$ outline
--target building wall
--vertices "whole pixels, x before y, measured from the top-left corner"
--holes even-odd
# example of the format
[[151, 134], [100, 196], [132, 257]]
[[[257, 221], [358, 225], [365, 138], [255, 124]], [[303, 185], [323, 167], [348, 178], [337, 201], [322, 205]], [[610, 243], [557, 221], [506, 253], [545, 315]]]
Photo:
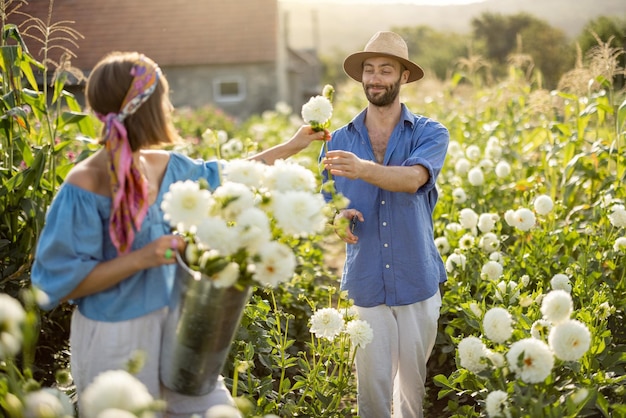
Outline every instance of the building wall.
[[[271, 63], [261, 63], [259, 64], [219, 65], [205, 66], [164, 67], [163, 71], [170, 85], [172, 104], [176, 107], [188, 106], [193, 108], [200, 107], [210, 104], [220, 108], [230, 115], [242, 120], [256, 113], [273, 108], [278, 100], [278, 89], [275, 64]], [[229, 82], [234, 79], [242, 84], [241, 98], [220, 99], [219, 88], [217, 84], [221, 81]]]

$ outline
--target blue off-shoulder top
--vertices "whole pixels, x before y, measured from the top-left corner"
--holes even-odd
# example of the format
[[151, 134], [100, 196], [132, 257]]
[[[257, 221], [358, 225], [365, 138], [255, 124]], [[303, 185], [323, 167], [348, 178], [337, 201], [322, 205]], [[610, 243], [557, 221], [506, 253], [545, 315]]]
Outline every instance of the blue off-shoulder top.
[[[117, 257], [117, 252], [109, 236], [108, 230], [111, 206], [111, 198], [90, 192], [69, 183], [64, 183], [58, 191], [47, 212], [45, 225], [39, 238], [31, 276], [32, 284], [47, 295], [47, 300], [41, 304], [43, 309], [52, 309], [78, 285], [97, 264]], [[136, 318], [168, 305], [174, 282], [175, 265], [164, 265], [142, 271], [101, 292], [69, 301], [75, 304], [81, 313], [90, 319], [112, 322]], [[219, 185], [218, 161], [194, 160], [181, 154], [172, 152], [155, 202], [151, 205], [139, 231], [135, 235], [132, 250], [139, 249], [160, 236], [171, 233], [171, 227], [163, 218], [161, 203], [171, 184], [178, 181], [206, 179], [213, 190]]]

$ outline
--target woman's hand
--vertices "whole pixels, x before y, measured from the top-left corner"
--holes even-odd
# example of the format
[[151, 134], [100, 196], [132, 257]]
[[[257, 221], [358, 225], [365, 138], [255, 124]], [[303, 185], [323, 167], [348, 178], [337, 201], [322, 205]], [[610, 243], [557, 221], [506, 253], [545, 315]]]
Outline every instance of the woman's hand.
[[185, 244], [184, 240], [179, 236], [173, 235], [164, 235], [151, 242], [142, 248], [127, 254], [119, 256], [107, 261], [99, 263], [85, 278], [82, 282], [67, 295], [63, 300], [64, 301], [94, 294], [107, 289], [111, 287], [142, 270], [167, 264], [174, 264], [176, 261], [175, 251], [184, 250]]
[[142, 252], [142, 257], [147, 264], [145, 268], [155, 267], [166, 264], [172, 264], [176, 263], [176, 252], [184, 249], [185, 245], [184, 241], [180, 236], [174, 235], [165, 235], [158, 238], [145, 246], [139, 251]]
[[322, 131], [314, 131], [310, 125], [302, 125], [288, 142], [290, 144], [295, 148], [302, 150], [309, 146], [313, 142], [321, 140], [330, 140], [330, 132], [326, 129]]
[[288, 141], [274, 146], [251, 157], [249, 159], [260, 161], [271, 166], [277, 159], [285, 159], [294, 155], [308, 147], [312, 142], [320, 140], [330, 140], [330, 132], [327, 130], [315, 132], [310, 125], [302, 125]]

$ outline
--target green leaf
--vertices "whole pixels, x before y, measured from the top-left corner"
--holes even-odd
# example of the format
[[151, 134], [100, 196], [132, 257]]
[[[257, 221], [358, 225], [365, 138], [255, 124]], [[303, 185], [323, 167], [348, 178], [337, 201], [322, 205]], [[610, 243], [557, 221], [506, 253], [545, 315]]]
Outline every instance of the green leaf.
[[72, 124], [76, 124], [89, 115], [87, 113], [71, 111], [64, 111], [61, 115], [57, 128], [60, 130], [67, 125]]
[[[623, 129], [626, 118], [626, 98], [621, 104], [618, 109], [617, 116], [617, 127], [618, 131], [624, 130]], [[619, 131], [618, 134], [620, 134]]]
[[597, 394], [596, 403], [596, 407], [602, 412], [605, 417], [610, 417], [609, 412], [609, 402], [606, 398], [605, 396], [600, 393]]

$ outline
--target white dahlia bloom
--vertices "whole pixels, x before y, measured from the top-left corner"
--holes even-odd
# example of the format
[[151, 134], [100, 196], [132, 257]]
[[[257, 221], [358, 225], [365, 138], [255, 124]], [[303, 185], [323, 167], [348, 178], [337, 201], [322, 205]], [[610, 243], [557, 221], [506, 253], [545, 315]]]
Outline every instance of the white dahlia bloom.
[[221, 288], [231, 287], [236, 283], [239, 276], [239, 264], [234, 262], [230, 262], [220, 271], [216, 273], [212, 277], [213, 283], [216, 287]]
[[176, 182], [170, 185], [169, 191], [164, 194], [161, 207], [164, 213], [164, 218], [171, 226], [176, 228], [179, 232], [195, 232], [195, 228], [208, 214], [209, 209], [213, 203], [213, 199], [209, 190], [201, 189], [198, 183], [190, 180]]
[[464, 189], [460, 187], [456, 187], [452, 192], [453, 201], [456, 203], [460, 204], [464, 203], [467, 199], [467, 195]]
[[465, 269], [466, 261], [466, 256], [460, 253], [455, 251], [455, 252], [449, 255], [446, 261], [446, 269], [449, 274], [455, 271], [461, 271]]
[[255, 200], [255, 195], [249, 187], [241, 183], [225, 182], [213, 192], [213, 197], [218, 203], [213, 206], [211, 215], [220, 215], [228, 220], [235, 220], [238, 215], [246, 209], [254, 206]]
[[324, 125], [332, 116], [333, 108], [331, 103], [325, 96], [320, 95], [309, 98], [309, 101], [302, 106], [301, 115], [304, 121], [308, 124], [315, 124]]
[[278, 160], [271, 166], [267, 166], [264, 173], [263, 183], [269, 190], [285, 192], [288, 191], [305, 191], [314, 192], [317, 187], [316, 178], [312, 171], [296, 163], [282, 160]]
[[512, 324], [513, 320], [511, 315], [505, 308], [495, 307], [486, 312], [483, 321], [483, 328], [486, 337], [497, 343], [503, 343], [511, 337], [513, 332]]
[[455, 164], [455, 173], [460, 177], [464, 177], [469, 171], [471, 167], [471, 164], [467, 159], [463, 158], [459, 158]]
[[481, 168], [479, 167], [474, 167], [468, 171], [468, 180], [471, 185], [476, 186], [480, 186], [484, 184], [484, 174]]
[[434, 241], [440, 255], [444, 255], [448, 253], [449, 252], [451, 248], [448, 240], [446, 237], [442, 236], [443, 237], [437, 237]]
[[616, 204], [611, 207], [611, 212], [608, 216], [610, 223], [614, 226], [619, 228], [626, 227], [626, 208], [621, 204]]
[[501, 264], [505, 263], [504, 262], [504, 256], [501, 252], [497, 251], [495, 251], [489, 254], [489, 258], [491, 261], [495, 261], [500, 263]]
[[531, 229], [535, 224], [536, 219], [534, 213], [530, 209], [524, 208], [520, 208], [514, 212], [513, 216], [514, 222], [514, 226], [518, 229], [522, 231], [527, 231]]
[[22, 329], [22, 325], [26, 318], [26, 313], [20, 302], [12, 297], [5, 293], [0, 293], [0, 361], [10, 356], [14, 356], [19, 352], [23, 338]]
[[504, 281], [500, 281], [496, 286], [495, 298], [498, 300], [503, 301], [505, 300], [505, 296], [508, 296], [509, 303], [513, 303], [518, 299], [520, 295], [520, 291], [515, 289], [518, 287], [516, 282], [511, 280], [508, 283]]
[[535, 211], [540, 215], [544, 216], [551, 212], [554, 206], [554, 204], [550, 196], [546, 195], [540, 195], [535, 199], [534, 204]]
[[307, 236], [322, 231], [325, 226], [326, 220], [323, 209], [326, 204], [321, 194], [314, 194], [304, 191], [289, 191], [285, 192], [275, 192], [272, 204], [272, 212], [279, 227], [286, 234], [294, 236]]
[[82, 395], [82, 404], [81, 417], [90, 418], [97, 418], [100, 413], [111, 408], [115, 408], [127, 411], [136, 411], [150, 406], [154, 401], [152, 396], [148, 391], [145, 385], [132, 375], [124, 370], [111, 370], [99, 374], [89, 386], [85, 390]]
[[269, 242], [260, 249], [258, 254], [261, 260], [255, 264], [254, 280], [266, 286], [275, 287], [279, 284], [290, 280], [294, 273], [296, 265], [296, 258], [291, 248], [286, 245], [276, 241]]
[[573, 311], [573, 302], [570, 294], [563, 290], [553, 290], [544, 297], [541, 303], [541, 311], [545, 319], [555, 324], [563, 321], [569, 319]]
[[223, 255], [233, 254], [239, 247], [241, 243], [238, 237], [237, 231], [233, 228], [229, 227], [226, 221], [222, 218], [210, 216], [212, 217], [205, 217], [197, 226], [196, 236], [200, 248], [205, 250], [212, 249], [217, 251]]
[[235, 231], [236, 237], [232, 238], [235, 243], [239, 243], [236, 247], [245, 247], [249, 254], [257, 254], [272, 238], [269, 217], [263, 210], [253, 207], [244, 209], [237, 217], [235, 228], [230, 228]]
[[575, 361], [579, 359], [586, 353], [590, 346], [591, 340], [591, 335], [586, 325], [579, 321], [575, 320], [566, 320], [558, 324], [551, 329], [548, 338], [548, 343], [557, 358], [566, 361]]
[[209, 408], [205, 413], [204, 418], [241, 418], [241, 414], [238, 409], [234, 406], [226, 404], [218, 404], [220, 405], [215, 405]]
[[496, 165], [495, 170], [496, 176], [500, 178], [505, 178], [509, 176], [511, 172], [511, 167], [509, 163], [505, 161], [499, 161]]
[[492, 213], [484, 213], [479, 216], [477, 227], [483, 233], [487, 233], [492, 231], [495, 227], [496, 223], [499, 219], [499, 215]]
[[614, 251], [619, 252], [626, 253], [626, 237], [618, 237], [615, 241], [613, 246], [614, 250]]
[[515, 227], [516, 222], [515, 217], [515, 211], [511, 209], [509, 209], [505, 211], [504, 216], [505, 221], [509, 226], [514, 227]]
[[486, 253], [491, 254], [496, 251], [497, 251], [500, 245], [500, 242], [498, 237], [495, 233], [491, 232], [487, 232], [480, 237], [478, 246]]
[[477, 226], [478, 221], [479, 217], [473, 209], [469, 208], [463, 208], [459, 213], [459, 222], [463, 228], [470, 230], [474, 230]]
[[483, 266], [481, 270], [481, 277], [486, 278], [493, 281], [501, 277], [503, 273], [503, 266], [499, 262], [493, 261], [487, 261]]
[[475, 238], [472, 234], [466, 233], [459, 240], [459, 248], [465, 250], [472, 248], [474, 245]]
[[508, 397], [507, 393], [501, 390], [496, 390], [489, 393], [485, 401], [485, 408], [489, 418], [499, 418], [503, 417], [508, 418], [511, 416], [509, 410], [508, 402]]
[[337, 309], [331, 308], [323, 308], [318, 310], [311, 316], [310, 323], [310, 332], [314, 334], [318, 338], [324, 338], [332, 341], [336, 337], [344, 330], [345, 324], [342, 314]]
[[485, 155], [491, 158], [495, 159], [499, 159], [502, 155], [503, 149], [498, 138], [493, 136], [488, 139], [487, 144], [485, 148]]
[[226, 163], [223, 168], [223, 175], [225, 180], [236, 183], [242, 183], [249, 187], [259, 189], [261, 186], [261, 182], [264, 176], [264, 173], [268, 166], [257, 161], [253, 160], [232, 160]]
[[473, 336], [469, 336], [461, 340], [458, 345], [458, 353], [461, 367], [465, 368], [474, 373], [479, 373], [487, 367], [487, 349], [484, 343], [478, 338]]
[[532, 337], [543, 341], [547, 341], [547, 338], [552, 327], [551, 322], [545, 319], [539, 319], [532, 324], [530, 332]]
[[553, 290], [563, 290], [569, 293], [571, 292], [572, 288], [569, 278], [567, 275], [560, 273], [556, 273], [550, 281], [551, 286]]
[[24, 398], [24, 409], [23, 413], [24, 418], [44, 418], [48, 417], [55, 418], [67, 418], [74, 417], [74, 408], [70, 399], [66, 394], [55, 388], [44, 388], [36, 391], [28, 392]]
[[466, 149], [466, 155], [469, 160], [473, 161], [477, 161], [481, 156], [481, 152], [480, 148], [476, 145], [469, 145]]
[[364, 347], [370, 343], [373, 339], [373, 331], [371, 327], [367, 321], [358, 319], [350, 320], [346, 325], [346, 332], [350, 338], [351, 342], [354, 347]]
[[531, 338], [527, 338], [515, 342], [511, 345], [506, 357], [512, 371], [523, 381], [527, 383], [539, 383], [544, 381], [550, 374], [554, 365], [554, 357], [550, 349], [547, 344], [537, 339]]

